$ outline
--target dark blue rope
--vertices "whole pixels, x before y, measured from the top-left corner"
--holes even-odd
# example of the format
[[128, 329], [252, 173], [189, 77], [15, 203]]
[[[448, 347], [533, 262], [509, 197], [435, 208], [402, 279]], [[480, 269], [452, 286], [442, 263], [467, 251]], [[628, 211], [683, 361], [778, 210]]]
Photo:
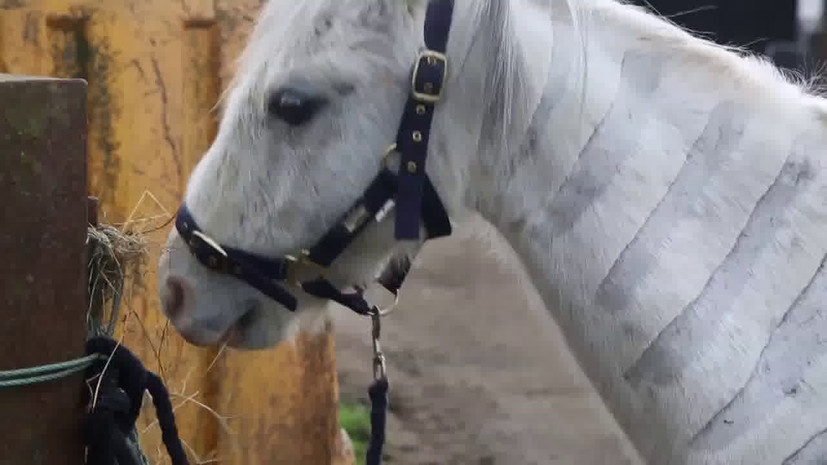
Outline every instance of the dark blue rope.
[[141, 409], [144, 392], [148, 390], [152, 397], [162, 434], [162, 438], [173, 465], [187, 465], [188, 461], [177, 431], [174, 414], [167, 390], [158, 376], [145, 368], [139, 359], [125, 347], [109, 337], [97, 337], [87, 341], [86, 354], [98, 354], [106, 357], [95, 362], [86, 372], [87, 379], [102, 377], [95, 407], [89, 411], [84, 423], [84, 442], [88, 449], [87, 465], [139, 465], [140, 461], [126, 439], [134, 429]]
[[381, 465], [382, 461], [382, 456], [385, 439], [386, 419], [388, 404], [388, 398], [389, 382], [386, 377], [381, 377], [373, 382], [368, 391], [371, 402], [371, 410], [370, 414], [371, 424], [371, 435], [369, 445], [366, 456], [366, 465]]

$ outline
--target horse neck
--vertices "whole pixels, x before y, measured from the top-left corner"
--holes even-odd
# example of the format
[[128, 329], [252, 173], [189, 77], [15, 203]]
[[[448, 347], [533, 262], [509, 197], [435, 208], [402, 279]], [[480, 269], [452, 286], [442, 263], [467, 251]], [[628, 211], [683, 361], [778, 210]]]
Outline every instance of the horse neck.
[[[461, 75], [463, 86], [450, 87], [451, 97], [468, 104], [447, 109], [445, 139], [450, 141], [456, 133], [472, 134], [473, 143], [449, 148], [449, 153], [468, 153], [467, 158], [449, 160], [455, 169], [439, 168], [441, 172], [457, 173], [451, 183], [468, 187], [458, 194], [469, 209], [477, 212], [498, 230], [520, 257], [532, 281], [574, 345], [586, 342], [581, 336], [585, 322], [582, 314], [562, 312], [561, 296], [566, 296], [567, 303], [577, 288], [560, 289], [561, 282], [554, 277], [564, 272], [572, 278], [588, 270], [559, 270], [560, 263], [550, 251], [554, 248], [558, 225], [554, 220], [561, 212], [554, 208], [555, 196], [566, 180], [583, 148], [593, 133], [595, 124], [604, 115], [608, 103], [599, 95], [581, 102], [583, 58], [577, 45], [582, 43], [580, 19], [589, 17], [588, 12], [574, 13], [566, 0], [550, 0], [551, 7], [542, 21], [531, 3], [517, 0], [500, 3], [509, 9], [506, 22], [486, 26], [512, 38], [483, 36], [487, 39], [472, 47], [463, 69], [484, 71]], [[581, 358], [591, 376], [604, 377], [597, 365]], [[572, 249], [572, 253], [591, 252]], [[582, 263], [588, 263], [588, 257], [582, 257]], [[465, 126], [458, 129], [456, 121]], [[483, 64], [471, 65], [476, 60]]]
[[[630, 437], [655, 437], [656, 431], [635, 427], [633, 405], [636, 400], [628, 396], [622, 372], [628, 354], [636, 349], [628, 344], [629, 335], [618, 329], [609, 312], [592, 304], [595, 291], [611, 266], [616, 241], [611, 236], [612, 221], [602, 222], [601, 215], [611, 216], [614, 212], [587, 211], [599, 188], [588, 180], [606, 175], [611, 158], [630, 155], [635, 149], [628, 146], [629, 153], [618, 153], [622, 145], [605, 151], [600, 162], [588, 167], [579, 163], [585, 149], [593, 140], [599, 124], [603, 131], [622, 131], [624, 127], [610, 128], [606, 117], [620, 93], [620, 67], [625, 49], [601, 42], [601, 25], [577, 23], [578, 19], [590, 21], [590, 12], [576, 16], [560, 7], [552, 12], [548, 30], [535, 33], [531, 40], [514, 40], [511, 59], [524, 61], [505, 64], [491, 49], [478, 52], [480, 63], [497, 62], [497, 71], [483, 64], [477, 67], [466, 64], [466, 69], [484, 69], [480, 83], [472, 76], [465, 77], [463, 101], [475, 102], [450, 119], [466, 124], [465, 133], [477, 135], [466, 159], [454, 163], [461, 166], [468, 190], [462, 193], [466, 205], [490, 222], [516, 253], [536, 289], [562, 331], [580, 365]], [[515, 14], [510, 34], [521, 35], [530, 19]], [[651, 327], [656, 314], [638, 314], [636, 326]], [[583, 27], [589, 31], [588, 63], [581, 53]], [[501, 77], [502, 84], [489, 77], [503, 69], [512, 69], [513, 75]], [[507, 96], [496, 94], [497, 85], [512, 92]], [[493, 115], [475, 120], [467, 115]], [[476, 102], [489, 102], [491, 106], [480, 108]], [[668, 443], [673, 437], [658, 437]], [[464, 132], [453, 127], [452, 133]]]
[[[613, 85], [602, 74], [606, 66], [603, 62], [617, 57], [592, 56], [590, 81], [584, 82], [584, 58], [578, 45], [583, 43], [582, 29], [591, 26], [577, 22], [590, 17], [588, 11], [575, 15], [565, 0], [550, 0], [552, 6], [543, 23], [531, 3], [516, 0], [498, 3], [510, 6], [507, 22], [490, 24], [488, 28], [499, 32], [503, 37], [481, 34], [460, 69], [469, 70], [458, 78], [462, 84], [448, 87], [449, 98], [459, 104], [446, 106], [443, 115], [445, 123], [434, 122], [446, 142], [449, 166], [437, 166], [446, 193], [459, 197], [468, 209], [477, 212], [501, 234], [520, 258], [530, 279], [560, 327], [580, 364], [611, 407], [625, 408], [611, 392], [620, 379], [611, 367], [617, 363], [598, 341], [607, 338], [616, 339], [608, 347], [622, 344], [623, 332], [601, 333], [589, 329], [590, 314], [582, 311], [591, 295], [584, 284], [594, 282], [600, 271], [591, 255], [603, 252], [584, 243], [576, 222], [580, 200], [572, 196], [566, 206], [555, 199], [576, 165], [578, 158], [611, 104], [614, 92], [600, 90]], [[462, 144], [450, 145], [458, 134], [470, 135]], [[583, 86], [589, 84], [589, 95], [583, 100]], [[464, 186], [461, 192], [450, 191], [455, 186]], [[451, 173], [454, 179], [448, 180], [445, 173]]]
[[[581, 36], [564, 17], [553, 16], [552, 36], [547, 37], [552, 65], [541, 80], [530, 76], [509, 90], [526, 94], [502, 100], [517, 105], [483, 113], [512, 117], [483, 123], [477, 141], [478, 153], [469, 149], [467, 205], [492, 223], [516, 251], [586, 373], [633, 440], [648, 447], [652, 462], [656, 449], [683, 448], [721, 407], [720, 401], [746, 383], [761, 347], [752, 343], [768, 337], [763, 328], [775, 319], [781, 320], [787, 307], [764, 298], [759, 309], [726, 300], [739, 291], [705, 287], [745, 228], [755, 227], [744, 236], [771, 242], [768, 221], [788, 213], [772, 201], [761, 207], [756, 224], [747, 222], [765, 192], [786, 188], [787, 179], [812, 179], [819, 161], [802, 159], [824, 139], [824, 103], [809, 98], [765, 64], [736, 57], [624, 5], [603, 3], [584, 14], [588, 43], [586, 55], [577, 55]], [[697, 313], [690, 304], [703, 292], [707, 301], [725, 300], [720, 306], [704, 301], [707, 306], [741, 313], [732, 321], [759, 321], [747, 336], [733, 335], [734, 344], [724, 337], [720, 317]], [[816, 182], [788, 188], [799, 194], [787, 202], [809, 209], [815, 204]], [[814, 253], [805, 266], [787, 268], [806, 284], [808, 267], [816, 269], [821, 256]], [[542, 57], [538, 41], [515, 41], [523, 56]], [[726, 361], [712, 367], [690, 366], [689, 355]], [[539, 64], [503, 64], [488, 58], [499, 66], [536, 74]], [[671, 333], [671, 321], [686, 322], [694, 337]], [[739, 279], [751, 279], [751, 269], [728, 270]], [[518, 117], [527, 102], [534, 102], [524, 122]], [[714, 346], [698, 334], [721, 336]], [[491, 67], [480, 63], [481, 74], [491, 74]], [[782, 253], [773, 264], [788, 266]], [[797, 175], [780, 176], [785, 166]], [[491, 102], [492, 98], [481, 93], [475, 97]], [[587, 60], [586, 74], [579, 66]], [[514, 74], [506, 82], [519, 82]]]

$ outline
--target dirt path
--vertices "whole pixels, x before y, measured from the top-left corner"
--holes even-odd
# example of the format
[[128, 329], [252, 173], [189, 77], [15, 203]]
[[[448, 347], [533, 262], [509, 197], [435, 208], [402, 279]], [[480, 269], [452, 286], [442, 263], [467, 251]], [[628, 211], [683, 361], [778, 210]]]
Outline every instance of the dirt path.
[[[562, 337], [534, 290], [520, 283], [524, 275], [508, 246], [498, 245], [496, 253], [507, 260], [496, 259], [480, 241], [470, 237], [469, 230], [489, 227], [478, 220], [459, 228], [454, 237], [429, 244], [405, 284], [400, 308], [384, 321], [382, 337], [388, 360], [392, 386], [388, 452], [391, 464], [521, 465], [526, 464], [619, 465], [640, 463], [562, 342]], [[365, 389], [370, 377], [369, 323], [344, 311], [336, 311], [338, 365], [342, 398], [366, 399]]]

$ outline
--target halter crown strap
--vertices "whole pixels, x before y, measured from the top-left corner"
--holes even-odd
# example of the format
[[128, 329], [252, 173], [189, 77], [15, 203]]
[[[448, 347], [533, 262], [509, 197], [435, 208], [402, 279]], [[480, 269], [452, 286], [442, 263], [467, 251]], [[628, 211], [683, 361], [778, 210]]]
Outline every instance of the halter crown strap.
[[[426, 210], [445, 212], [444, 207], [437, 197], [427, 193], [434, 189], [426, 175], [426, 160], [435, 106], [442, 98], [447, 79], [448, 61], [445, 54], [452, 20], [454, 4], [454, 0], [432, 0], [428, 5], [424, 28], [425, 50], [421, 51], [412, 72], [411, 81], [412, 89], [407, 101], [397, 136], [396, 146], [401, 155], [401, 161], [398, 184], [395, 236], [397, 240], [419, 240], [419, 231], [422, 220], [423, 199], [425, 195], [436, 199], [435, 210]], [[429, 220], [443, 223], [440, 218], [426, 218], [426, 227]], [[440, 235], [450, 234], [450, 225], [446, 231], [440, 231]]]

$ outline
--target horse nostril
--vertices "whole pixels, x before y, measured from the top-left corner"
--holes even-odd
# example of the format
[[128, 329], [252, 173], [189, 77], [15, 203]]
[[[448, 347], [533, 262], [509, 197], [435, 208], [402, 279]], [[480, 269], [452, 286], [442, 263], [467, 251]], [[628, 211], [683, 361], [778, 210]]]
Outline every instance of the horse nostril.
[[185, 284], [179, 279], [173, 278], [169, 278], [166, 283], [166, 288], [162, 300], [162, 304], [167, 315], [171, 319], [175, 319], [184, 310], [185, 304], [185, 292], [184, 288]]

